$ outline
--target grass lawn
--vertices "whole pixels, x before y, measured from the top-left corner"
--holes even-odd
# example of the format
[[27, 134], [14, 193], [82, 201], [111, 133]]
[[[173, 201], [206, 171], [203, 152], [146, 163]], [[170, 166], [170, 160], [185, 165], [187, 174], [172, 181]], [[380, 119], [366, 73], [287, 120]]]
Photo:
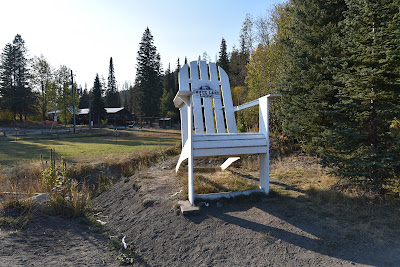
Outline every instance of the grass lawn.
[[70, 133], [66, 133], [55, 135], [35, 135], [19, 137], [16, 141], [14, 136], [0, 137], [0, 168], [15, 166], [19, 162], [23, 161], [28, 162], [39, 162], [42, 154], [44, 160], [48, 160], [50, 156], [50, 149], [55, 149], [57, 158], [64, 158], [70, 162], [88, 163], [93, 162], [99, 162], [111, 157], [118, 157], [143, 151], [154, 151], [177, 145], [180, 141], [180, 131], [175, 130], [155, 129], [129, 129], [118, 131], [120, 135], [116, 138], [114, 134], [114, 130], [102, 129], [89, 132], [83, 132], [74, 134]]

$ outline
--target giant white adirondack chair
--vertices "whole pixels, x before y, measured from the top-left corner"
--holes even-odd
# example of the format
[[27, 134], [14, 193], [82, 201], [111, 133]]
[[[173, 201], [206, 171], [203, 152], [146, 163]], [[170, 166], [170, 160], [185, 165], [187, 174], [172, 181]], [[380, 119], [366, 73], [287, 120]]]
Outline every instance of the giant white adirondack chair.
[[[193, 205], [195, 197], [193, 187], [193, 159], [200, 157], [221, 156], [229, 157], [220, 168], [225, 169], [242, 155], [253, 154], [259, 154], [260, 164], [260, 189], [255, 191], [269, 192], [269, 143], [268, 112], [270, 99], [281, 95], [268, 95], [239, 106], [233, 106], [229, 78], [224, 70], [213, 63], [208, 63], [204, 61], [193, 61], [188, 64], [183, 65], [179, 73], [179, 90], [174, 99], [174, 106], [180, 109], [181, 121], [182, 143], [183, 148], [176, 167], [177, 172], [183, 160], [188, 159], [188, 201]], [[259, 104], [259, 133], [238, 133], [234, 112], [253, 106]]]

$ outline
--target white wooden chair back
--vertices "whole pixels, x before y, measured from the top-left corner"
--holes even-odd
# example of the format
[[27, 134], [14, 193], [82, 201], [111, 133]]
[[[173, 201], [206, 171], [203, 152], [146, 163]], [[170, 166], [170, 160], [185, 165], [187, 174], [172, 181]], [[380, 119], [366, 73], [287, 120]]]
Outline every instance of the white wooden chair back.
[[[179, 91], [174, 99], [174, 105], [180, 109], [181, 114], [182, 144], [183, 148], [176, 167], [177, 172], [183, 160], [188, 159], [188, 201], [193, 205], [194, 201], [193, 170], [193, 158], [216, 156], [229, 157], [220, 168], [225, 169], [240, 156], [250, 154], [259, 154], [260, 166], [260, 192], [269, 193], [269, 131], [268, 126], [269, 116], [268, 112], [270, 99], [281, 95], [268, 95], [233, 108], [232, 99], [228, 76], [224, 70], [213, 63], [199, 62], [194, 61], [184, 65], [179, 72]], [[234, 111], [238, 111], [259, 104], [259, 133], [237, 133]], [[244, 195], [250, 191], [242, 191]]]
[[[237, 133], [237, 129], [233, 106], [231, 93], [228, 75], [221, 67], [217, 67], [215, 63], [208, 63], [205, 61], [193, 61], [182, 67], [179, 73], [179, 92], [192, 92], [192, 102], [194, 118], [194, 130], [195, 134], [233, 133]], [[187, 129], [181, 129], [184, 131]]]

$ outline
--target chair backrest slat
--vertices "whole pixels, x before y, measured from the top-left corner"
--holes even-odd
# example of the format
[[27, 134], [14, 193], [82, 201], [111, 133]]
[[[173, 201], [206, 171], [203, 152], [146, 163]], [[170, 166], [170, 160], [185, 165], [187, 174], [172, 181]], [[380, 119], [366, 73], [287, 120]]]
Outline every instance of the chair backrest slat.
[[193, 61], [181, 68], [179, 75], [179, 91], [192, 91], [192, 100], [194, 120], [194, 128], [196, 134], [213, 133], [217, 130], [218, 133], [237, 133], [235, 116], [234, 115], [233, 105], [228, 76], [224, 70], [212, 63], [207, 64], [205, 61]]
[[[194, 124], [195, 128], [195, 132], [196, 134], [200, 133], [204, 133], [203, 115], [202, 108], [201, 98], [197, 95], [193, 94], [192, 100], [193, 102]], [[190, 73], [191, 91], [195, 90], [200, 87], [200, 83], [198, 65], [196, 61], [192, 61], [191, 63], [190, 61]]]
[[225, 115], [228, 133], [237, 133], [237, 129], [236, 122], [234, 114], [232, 98], [230, 86], [229, 82], [229, 78], [225, 71], [220, 67], [219, 66], [219, 71], [221, 83], [221, 89], [223, 98], [223, 102], [225, 111]]
[[188, 65], [186, 64], [184, 65], [183, 65], [178, 74], [179, 84], [179, 91], [183, 92], [191, 90], [189, 84], [189, 78]]
[[[220, 133], [226, 133], [224, 114], [222, 106], [221, 98], [220, 97], [218, 98], [214, 98], [213, 100], [214, 104], [214, 108], [216, 123], [217, 132]], [[211, 82], [211, 88], [218, 88], [218, 91], [220, 85], [219, 81], [217, 68], [216, 64], [210, 62], [209, 66], [210, 70]]]
[[[213, 110], [212, 103], [212, 99], [207, 97], [203, 97], [204, 117], [205, 119], [206, 133], [215, 133], [214, 120]], [[200, 61], [200, 73], [201, 81], [202, 85], [207, 85], [211, 88], [212, 88], [210, 85], [209, 72], [207, 64], [205, 61]]]

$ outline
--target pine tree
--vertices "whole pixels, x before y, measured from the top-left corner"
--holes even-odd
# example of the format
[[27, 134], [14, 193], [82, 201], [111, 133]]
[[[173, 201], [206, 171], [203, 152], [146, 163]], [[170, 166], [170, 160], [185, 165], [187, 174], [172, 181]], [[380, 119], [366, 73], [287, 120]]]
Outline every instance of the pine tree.
[[158, 116], [160, 111], [160, 99], [162, 95], [162, 77], [160, 60], [160, 56], [157, 52], [156, 48], [154, 44], [153, 37], [148, 27], [146, 29], [141, 40], [139, 50], [137, 56], [137, 68], [134, 91], [134, 97], [135, 101], [134, 106], [134, 112], [136, 115], [147, 116]]
[[240, 49], [233, 48], [231, 54], [229, 67], [230, 79], [230, 83], [233, 88], [238, 86], [245, 87], [245, 79], [247, 75], [247, 65], [249, 61], [251, 54], [253, 50], [254, 40], [253, 23], [251, 15], [247, 14], [244, 22], [242, 26], [240, 37]]
[[103, 92], [102, 91], [102, 86], [98, 75], [97, 73], [94, 82], [92, 93], [92, 109], [94, 120], [97, 120], [97, 124], [100, 125], [100, 121], [105, 118], [104, 117], [105, 115], [105, 111], [104, 107], [105, 107], [104, 101], [102, 97]]
[[338, 93], [338, 101], [333, 112], [334, 116], [334, 124], [329, 133], [331, 149], [327, 150], [325, 154], [326, 161], [336, 168], [338, 174], [352, 178], [365, 177], [380, 188], [387, 178], [400, 175], [400, 135], [391, 133], [391, 126], [395, 124], [400, 113], [399, 99], [400, 95], [400, 75], [399, 71], [400, 45], [399, 41], [400, 31], [400, 17], [398, 1], [389, 0], [375, 1], [355, 0], [347, 2], [348, 8], [342, 26], [343, 39], [341, 43], [343, 52], [340, 58], [343, 67], [335, 77], [338, 83], [342, 84]]
[[220, 47], [219, 56], [217, 64], [224, 69], [227, 73], [229, 76], [229, 66], [230, 62], [229, 61], [229, 57], [227, 51], [227, 47], [226, 42], [224, 38], [223, 37], [221, 43]]
[[115, 76], [113, 61], [112, 56], [110, 59], [109, 67], [108, 84], [105, 99], [105, 103], [106, 107], [119, 107], [121, 106], [121, 102], [119, 93], [117, 89], [117, 86]]
[[27, 51], [24, 40], [22, 39], [21, 35], [17, 34], [14, 39], [12, 44], [8, 43], [2, 51], [0, 63], [0, 94], [2, 101], [2, 105], [14, 113], [14, 117], [18, 112], [20, 121], [22, 121], [24, 114], [26, 120], [27, 114], [35, 109], [36, 97], [29, 86], [28, 82], [29, 76], [26, 54]]
[[164, 117], [169, 117], [175, 120], [176, 118], [176, 109], [173, 103], [173, 100], [175, 95], [174, 90], [175, 92], [175, 79], [174, 72], [171, 72], [170, 67], [171, 66], [169, 66], [164, 76], [163, 83], [163, 94], [160, 101], [160, 115]]
[[282, 108], [285, 112], [285, 129], [286, 133], [296, 138], [305, 150], [318, 151], [326, 149], [326, 144], [324, 134], [326, 127], [330, 127], [332, 122], [329, 116], [332, 106], [336, 103], [337, 85], [332, 78], [340, 64], [332, 59], [340, 54], [339, 44], [340, 36], [339, 22], [343, 20], [343, 12], [346, 7], [344, 0], [323, 1], [307, 0], [293, 0], [286, 10], [290, 22], [278, 42], [283, 48], [283, 53], [286, 58], [286, 64], [283, 68], [281, 90], [283, 103]]
[[82, 92], [81, 97], [80, 95], [79, 107], [78, 105], [79, 109], [81, 109], [88, 108], [89, 106], [89, 93], [86, 87], [85, 88]]
[[179, 57], [177, 61], [177, 66], [174, 72], [173, 71], [174, 77], [174, 96], [175, 96], [179, 89], [179, 83], [178, 76], [180, 75], [178, 75], [181, 68]]

